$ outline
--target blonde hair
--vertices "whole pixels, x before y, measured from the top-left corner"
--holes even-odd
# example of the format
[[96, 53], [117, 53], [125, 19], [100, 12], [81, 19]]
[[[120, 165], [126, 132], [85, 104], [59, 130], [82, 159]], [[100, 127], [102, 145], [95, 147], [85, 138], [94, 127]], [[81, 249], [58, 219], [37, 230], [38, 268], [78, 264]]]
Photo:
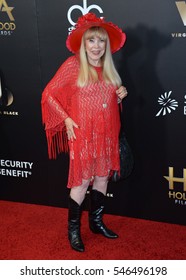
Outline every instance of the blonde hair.
[[97, 82], [98, 80], [98, 76], [96, 71], [93, 66], [91, 66], [88, 62], [87, 56], [85, 48], [85, 40], [89, 39], [95, 36], [97, 36], [106, 41], [106, 47], [105, 52], [101, 59], [102, 60], [103, 72], [103, 78], [108, 84], [111, 83], [114, 85], [119, 87], [121, 84], [121, 79], [114, 65], [113, 61], [110, 47], [110, 43], [108, 35], [105, 29], [100, 27], [91, 27], [91, 28], [87, 30], [84, 34], [82, 38], [81, 43], [79, 54], [80, 60], [80, 68], [79, 75], [77, 80], [77, 84], [79, 87], [83, 87], [87, 85], [90, 82]]

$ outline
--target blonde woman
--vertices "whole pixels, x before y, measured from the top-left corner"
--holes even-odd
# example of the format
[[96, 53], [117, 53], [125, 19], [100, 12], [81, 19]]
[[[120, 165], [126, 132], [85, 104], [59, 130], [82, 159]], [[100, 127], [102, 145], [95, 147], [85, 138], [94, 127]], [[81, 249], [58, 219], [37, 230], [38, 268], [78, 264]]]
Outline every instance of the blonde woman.
[[108, 181], [114, 170], [120, 171], [119, 154], [119, 139], [120, 123], [118, 103], [127, 95], [127, 90], [122, 84], [120, 77], [114, 65], [112, 58], [112, 54], [120, 49], [125, 44], [126, 36], [121, 29], [112, 23], [107, 23], [104, 19], [98, 18], [92, 13], [88, 13], [78, 19], [75, 28], [68, 37], [66, 43], [67, 47], [74, 55], [68, 58], [62, 65], [44, 90], [42, 97], [42, 112], [48, 145], [49, 158], [56, 158], [58, 153], [69, 151], [70, 161], [68, 180], [67, 186], [70, 190], [69, 203], [68, 226], [68, 236], [71, 247], [77, 251], [83, 252], [85, 249], [81, 236], [80, 228], [81, 210], [81, 206], [86, 194], [87, 189], [91, 184], [89, 218], [89, 226], [92, 232], [101, 234], [105, 237], [115, 239], [118, 235], [106, 227], [102, 219], [104, 207], [104, 199], [106, 194]]

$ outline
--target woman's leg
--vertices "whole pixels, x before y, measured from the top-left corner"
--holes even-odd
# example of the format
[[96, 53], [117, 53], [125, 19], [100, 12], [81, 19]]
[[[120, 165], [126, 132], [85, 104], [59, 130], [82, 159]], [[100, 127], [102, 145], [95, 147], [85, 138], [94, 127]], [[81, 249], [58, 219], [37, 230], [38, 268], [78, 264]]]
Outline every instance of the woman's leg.
[[82, 180], [82, 185], [77, 187], [73, 187], [70, 192], [69, 201], [68, 223], [68, 237], [72, 248], [77, 251], [82, 252], [84, 251], [84, 245], [81, 238], [80, 227], [81, 223], [80, 222], [82, 209], [81, 205], [85, 197], [86, 192], [89, 185], [90, 180]]
[[104, 209], [104, 202], [107, 189], [108, 180], [108, 176], [104, 177], [102, 177], [96, 176], [94, 182], [92, 190], [90, 194], [90, 201], [89, 220], [89, 226], [92, 232], [97, 233], [99, 233], [108, 238], [116, 238], [119, 236], [111, 230], [106, 227], [102, 220]]
[[85, 180], [83, 178], [82, 182], [82, 185], [80, 186], [75, 187], [71, 188], [70, 195], [70, 197], [80, 205], [81, 205], [85, 197], [85, 195], [87, 191], [88, 185], [89, 187], [90, 180]]
[[95, 177], [92, 189], [96, 190], [104, 194], [105, 195], [106, 195], [108, 180], [108, 176], [103, 177], [95, 176]]

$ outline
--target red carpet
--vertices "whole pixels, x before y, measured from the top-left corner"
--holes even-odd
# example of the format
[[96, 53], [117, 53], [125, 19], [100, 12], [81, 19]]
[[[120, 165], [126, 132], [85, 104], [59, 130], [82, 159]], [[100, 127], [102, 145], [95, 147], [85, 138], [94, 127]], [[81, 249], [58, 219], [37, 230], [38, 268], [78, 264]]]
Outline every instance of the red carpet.
[[83, 254], [75, 251], [70, 248], [67, 238], [67, 209], [3, 201], [0, 201], [0, 256], [1, 260], [76, 260], [74, 259], [101, 260], [186, 260], [186, 226], [169, 224], [112, 215], [105, 215], [104, 218], [105, 223], [119, 234], [119, 238], [115, 240], [110, 240], [105, 238], [100, 235], [96, 235], [89, 231], [87, 220], [87, 212], [83, 212], [82, 223], [82, 236], [86, 250]]

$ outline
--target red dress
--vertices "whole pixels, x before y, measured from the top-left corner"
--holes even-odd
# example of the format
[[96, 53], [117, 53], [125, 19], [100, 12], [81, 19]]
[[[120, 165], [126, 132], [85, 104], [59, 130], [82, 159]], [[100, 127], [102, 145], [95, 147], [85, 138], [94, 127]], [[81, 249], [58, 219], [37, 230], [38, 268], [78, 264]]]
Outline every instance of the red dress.
[[[102, 67], [95, 67], [99, 77], [99, 81], [95, 83], [89, 83], [89, 85], [81, 88], [76, 85], [79, 69], [79, 62], [76, 56], [71, 56], [61, 66], [53, 78], [46, 87], [42, 95], [42, 114], [47, 138], [49, 158], [56, 158], [57, 154], [61, 152], [70, 151], [70, 161], [68, 183], [67, 187], [70, 188], [82, 185], [82, 179], [89, 179], [93, 176], [107, 176], [111, 170], [120, 170], [119, 157], [119, 141], [118, 141], [120, 126], [119, 110], [117, 101], [116, 86], [106, 83], [102, 78]], [[67, 140], [64, 121], [68, 116], [74, 120], [79, 126], [79, 128], [74, 128], [77, 139], [72, 142]]]

